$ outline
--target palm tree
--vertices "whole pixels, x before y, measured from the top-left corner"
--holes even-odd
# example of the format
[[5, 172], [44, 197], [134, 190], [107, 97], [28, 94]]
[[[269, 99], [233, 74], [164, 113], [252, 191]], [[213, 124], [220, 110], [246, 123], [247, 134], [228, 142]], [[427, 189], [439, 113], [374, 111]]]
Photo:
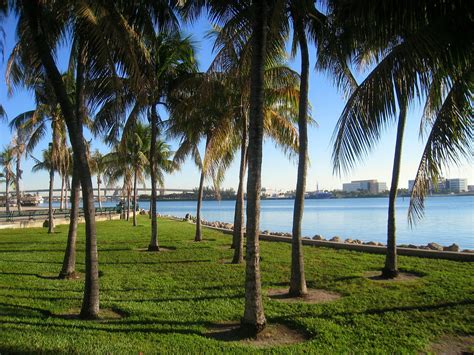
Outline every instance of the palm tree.
[[243, 328], [252, 334], [258, 334], [266, 327], [266, 319], [264, 314], [261, 290], [260, 269], [259, 240], [260, 193], [261, 187], [261, 175], [263, 131], [264, 73], [267, 38], [267, 27], [269, 11], [269, 3], [265, 0], [258, 0], [254, 2], [252, 27], [253, 37], [251, 65], [251, 85], [249, 119], [248, 171], [247, 192], [247, 217], [246, 232], [247, 240], [244, 314], [241, 322]]
[[[251, 335], [255, 335], [264, 329], [266, 324], [261, 293], [259, 242], [258, 238], [259, 230], [262, 148], [263, 139], [264, 105], [264, 70], [267, 57], [267, 49], [268, 21], [272, 16], [271, 12], [273, 2], [268, 0], [257, 0], [250, 3], [244, 2], [210, 1], [206, 2], [212, 21], [223, 24], [222, 28], [238, 41], [242, 35], [244, 44], [248, 33], [251, 33], [250, 90], [248, 165], [247, 198], [247, 220], [246, 229], [247, 241], [244, 315], [241, 321], [241, 327]], [[187, 5], [187, 16], [193, 18], [203, 9], [204, 1], [196, 1]], [[282, 46], [270, 46], [268, 52], [272, 49]]]
[[[79, 213], [80, 182], [79, 173], [76, 165], [73, 164], [68, 167], [68, 176], [72, 167], [71, 200], [70, 223], [68, 233], [67, 244], [63, 262], [62, 268], [59, 274], [59, 279], [73, 279], [77, 278], [75, 267], [76, 263], [76, 248], [77, 228]], [[69, 160], [73, 161], [72, 153], [71, 149], [68, 149]]]
[[43, 160], [41, 161], [33, 157], [36, 163], [32, 168], [32, 172], [37, 172], [43, 170], [49, 171], [49, 195], [48, 200], [48, 233], [54, 233], [54, 219], [52, 203], [53, 201], [54, 175], [57, 168], [54, 156], [54, 143], [49, 143], [48, 149], [43, 150], [42, 156]]
[[[473, 54], [471, 36], [465, 36], [466, 31], [471, 31], [470, 8], [467, 2], [460, 2], [447, 6], [441, 1], [426, 1], [411, 3], [400, 11], [395, 4], [382, 4], [368, 0], [360, 6], [333, 3], [335, 19], [341, 19], [341, 23], [336, 23], [341, 39], [352, 45], [352, 51], [357, 64], [377, 64], [351, 96], [338, 122], [333, 157], [335, 171], [348, 170], [372, 149], [384, 128], [394, 121], [398, 112], [398, 126], [389, 202], [387, 230], [387, 254], [382, 276], [393, 279], [398, 273], [396, 247], [395, 208], [403, 138], [407, 107], [416, 98], [427, 97], [425, 124], [431, 129], [417, 175], [409, 212], [411, 220], [416, 213], [422, 213], [424, 196], [430, 179], [437, 181], [444, 165], [459, 159], [461, 155], [472, 154], [473, 123], [472, 118], [472, 64]], [[368, 14], [376, 21], [367, 21]]]
[[9, 188], [12, 181], [15, 177], [14, 170], [13, 172], [14, 155], [13, 151], [11, 147], [5, 147], [0, 154], [0, 166], [2, 166], [3, 174], [5, 181], [5, 200], [6, 212], [9, 213], [10, 211], [10, 195]]
[[[228, 108], [228, 96], [222, 93], [226, 91], [222, 82], [212, 74], [200, 73], [183, 80], [172, 92], [169, 106], [171, 115], [168, 124], [168, 135], [172, 138], [180, 140], [179, 147], [174, 156], [174, 160], [178, 165], [184, 162], [187, 156], [191, 156], [200, 171], [200, 177], [197, 200], [195, 236], [194, 240], [198, 242], [202, 240], [201, 217], [201, 207], [203, 195], [204, 182], [205, 178], [212, 178], [217, 192], [220, 178], [226, 166], [231, 162], [236, 141], [231, 133], [236, 130], [235, 121], [230, 120], [226, 112]], [[198, 144], [203, 140], [205, 141], [204, 156], [199, 152]], [[199, 126], [195, 123], [200, 121]]]
[[[209, 106], [223, 101], [216, 100], [215, 95], [222, 95], [227, 98], [228, 103], [223, 105], [227, 108], [223, 113], [229, 116], [225, 119], [236, 121], [234, 131], [228, 134], [236, 134], [240, 140], [240, 156], [239, 185], [237, 191], [232, 245], [234, 249], [233, 263], [243, 263], [243, 229], [244, 179], [247, 163], [247, 140], [250, 91], [250, 49], [251, 45], [248, 38], [242, 37], [237, 41], [225, 30], [215, 30], [213, 33], [215, 37], [215, 47], [218, 48], [218, 52], [208, 71], [219, 77], [222, 82], [205, 100], [200, 92], [199, 97], [200, 102], [206, 101], [209, 96]], [[292, 153], [297, 147], [297, 133], [293, 125], [293, 119], [296, 115], [298, 93], [297, 86], [299, 79], [297, 74], [284, 65], [283, 52], [272, 54], [272, 59], [265, 65], [265, 74], [264, 133], [268, 135], [286, 152]]]
[[118, 144], [113, 147], [111, 152], [103, 156], [105, 167], [104, 176], [108, 184], [113, 184], [122, 179], [123, 181], [123, 186], [122, 190], [123, 194], [127, 196], [126, 209], [126, 220], [129, 221], [130, 211], [130, 199], [132, 187], [133, 173], [132, 165], [127, 150]]
[[138, 200], [137, 199], [137, 183], [139, 182], [143, 183], [145, 178], [144, 175], [146, 167], [149, 163], [147, 156], [150, 154], [150, 128], [137, 122], [133, 128], [133, 132], [129, 132], [127, 137], [126, 148], [133, 172], [133, 226], [137, 226], [136, 212]]
[[[17, 49], [22, 52], [22, 59], [37, 73], [44, 71], [50, 82], [66, 122], [82, 188], [84, 212], [86, 227], [86, 274], [83, 304], [81, 310], [81, 318], [97, 318], [99, 310], [99, 289], [97, 249], [93, 187], [87, 157], [83, 129], [86, 113], [84, 84], [94, 77], [116, 77], [116, 71], [118, 67], [125, 73], [130, 75], [130, 79], [138, 88], [140, 67], [147, 57], [147, 51], [142, 45], [138, 31], [153, 24], [144, 16], [136, 16], [135, 8], [122, 3], [108, 2], [99, 3], [95, 2], [68, 3], [66, 7], [64, 1], [53, 1], [46, 4], [40, 1], [19, 1], [12, 1], [12, 7], [19, 15], [18, 36], [21, 44]], [[78, 57], [72, 64], [75, 68], [76, 87], [74, 100], [68, 94], [65, 83], [62, 79], [53, 55], [58, 43], [63, 43], [64, 36], [72, 36], [73, 45]], [[158, 6], [147, 5], [155, 10]], [[99, 80], [96, 84], [100, 85], [104, 82]], [[143, 15], [149, 11], [140, 11]]]
[[16, 167], [15, 176], [15, 184], [17, 207], [18, 212], [22, 211], [21, 210], [21, 198], [20, 181], [22, 177], [21, 160], [26, 150], [26, 142], [28, 138], [25, 133], [20, 132], [16, 132], [12, 140], [12, 145], [13, 153], [15, 156], [15, 163]]
[[[151, 187], [151, 237], [149, 247], [150, 252], [160, 249], [155, 244], [157, 237], [156, 203], [157, 193], [156, 183], [157, 179], [157, 169], [155, 158], [151, 152], [155, 152], [161, 124], [157, 109], [158, 105], [162, 105], [166, 107], [168, 94], [173, 85], [196, 70], [196, 66], [192, 44], [188, 38], [183, 38], [179, 32], [169, 34], [164, 32], [159, 34], [147, 34], [145, 42], [149, 52], [150, 61], [142, 64], [141, 71], [142, 75], [140, 85], [132, 88], [128, 79], [119, 80], [122, 90], [119, 95], [107, 91], [105, 103], [96, 116], [95, 131], [100, 132], [106, 132], [109, 141], [114, 142], [123, 128], [122, 141], [127, 137], [128, 131], [142, 115], [146, 115], [151, 126], [151, 140], [149, 161], [150, 165]], [[130, 113], [125, 117], [126, 112]]]
[[91, 171], [96, 175], [97, 187], [97, 195], [99, 208], [102, 208], [101, 191], [100, 187], [102, 183], [102, 178], [106, 167], [104, 162], [103, 155], [97, 150], [96, 149], [92, 155], [91, 155], [89, 163], [91, 167]]

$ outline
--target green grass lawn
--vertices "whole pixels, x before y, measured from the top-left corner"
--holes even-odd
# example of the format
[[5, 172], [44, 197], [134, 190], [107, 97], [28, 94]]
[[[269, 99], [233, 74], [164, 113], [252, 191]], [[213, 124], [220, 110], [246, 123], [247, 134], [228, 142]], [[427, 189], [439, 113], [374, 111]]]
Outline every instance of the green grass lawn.
[[[174, 250], [151, 254], [138, 249], [147, 247], [149, 239], [149, 220], [140, 216], [138, 228], [124, 221], [101, 222], [97, 224], [100, 266], [101, 308], [113, 309], [124, 314], [123, 318], [98, 321], [85, 321], [57, 316], [77, 311], [81, 305], [83, 280], [64, 281], [54, 279], [61, 267], [67, 234], [67, 226], [58, 226], [56, 235], [48, 235], [45, 229], [0, 230], [0, 353], [11, 352], [122, 353], [178, 352], [195, 353], [228, 351], [235, 352], [249, 352], [249, 345], [214, 340], [204, 336], [210, 325], [221, 322], [238, 321], [243, 313], [244, 279], [244, 266], [224, 263], [231, 260], [232, 252], [229, 248], [230, 236], [204, 228], [204, 242], [193, 243], [193, 224], [159, 219], [159, 244]], [[304, 330], [309, 337], [309, 341], [289, 346], [271, 348], [275, 352], [415, 352], [429, 348], [431, 343], [447, 335], [474, 335], [474, 264], [409, 257], [399, 257], [401, 270], [424, 276], [419, 279], [394, 283], [369, 280], [363, 276], [366, 272], [380, 269], [383, 264], [383, 256], [322, 248], [304, 247], [307, 287], [324, 289], [342, 294], [342, 298], [329, 304], [282, 303], [264, 296], [265, 312], [269, 323], [283, 323], [293, 328]], [[262, 272], [263, 289], [287, 287], [290, 267], [290, 243], [261, 242]], [[81, 227], [78, 245], [78, 272], [84, 272], [84, 235]]]

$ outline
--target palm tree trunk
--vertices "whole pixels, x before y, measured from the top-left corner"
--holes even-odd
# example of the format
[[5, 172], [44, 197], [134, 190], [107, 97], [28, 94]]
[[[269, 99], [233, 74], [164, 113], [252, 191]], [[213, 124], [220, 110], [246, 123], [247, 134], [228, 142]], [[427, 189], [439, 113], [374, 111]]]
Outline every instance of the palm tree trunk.
[[68, 192], [70, 188], [69, 178], [66, 174], [65, 177], [66, 184], [65, 193], [65, 200], [64, 205], [65, 209], [68, 209], [69, 204], [68, 203]]
[[127, 208], [126, 217], [126, 221], [129, 221], [130, 215], [130, 204], [131, 196], [130, 198], [131, 192], [129, 187], [127, 187]]
[[17, 209], [20, 213], [22, 209], [21, 204], [21, 198], [20, 183], [20, 179], [22, 174], [21, 167], [21, 155], [17, 153], [16, 162], [16, 167], [15, 186], [16, 191]]
[[241, 156], [239, 176], [239, 184], [237, 192], [234, 219], [233, 241], [232, 245], [234, 249], [234, 253], [232, 263], [237, 264], [243, 263], [243, 251], [244, 233], [243, 229], [244, 213], [244, 191], [243, 187], [245, 178], [245, 174], [247, 166], [247, 123], [244, 116], [241, 150]]
[[194, 241], [198, 242], [203, 240], [202, 239], [201, 217], [201, 207], [203, 195], [204, 180], [205, 176], [204, 171], [201, 169], [200, 181], [199, 186], [197, 202], [196, 221], [195, 237]]
[[5, 199], [6, 206], [6, 212], [9, 213], [10, 211], [10, 196], [9, 198], [10, 191], [9, 193], [10, 180], [8, 172], [6, 173], [5, 182], [6, 186], [5, 189], [5, 193], [6, 201]]
[[71, 204], [70, 219], [67, 243], [62, 269], [59, 275], [59, 279], [72, 279], [76, 278], [75, 268], [76, 260], [76, 246], [77, 230], [79, 211], [79, 205], [80, 183], [78, 170], [73, 168], [72, 188], [71, 193]]
[[295, 29], [298, 33], [301, 56], [301, 72], [298, 121], [299, 135], [299, 153], [297, 182], [294, 207], [292, 234], [292, 253], [291, 266], [290, 287], [289, 292], [290, 296], [301, 297], [307, 295], [307, 289], [304, 270], [304, 261], [301, 237], [301, 228], [304, 209], [304, 198], [306, 186], [308, 144], [307, 131], [308, 100], [309, 61], [308, 45], [306, 39], [303, 20], [301, 19], [295, 23]]
[[100, 209], [102, 208], [101, 193], [100, 184], [101, 186], [101, 180], [99, 172], [97, 175], [97, 189], [98, 201], [98, 205]]
[[65, 176], [61, 174], [61, 184], [60, 201], [60, 208], [61, 210], [64, 209], [64, 200], [65, 182]]
[[86, 276], [83, 301], [81, 312], [81, 318], [97, 318], [99, 310], [98, 262], [94, 202], [91, 175], [87, 159], [86, 150], [83, 133], [82, 120], [76, 120], [84, 116], [84, 94], [83, 87], [85, 55], [85, 50], [81, 44], [77, 63], [76, 84], [76, 111], [75, 113], [60, 73], [53, 58], [51, 49], [41, 29], [42, 27], [39, 22], [39, 15], [42, 11], [43, 2], [28, 0], [22, 0], [22, 4], [32, 37], [32, 41], [38, 53], [48, 78], [52, 86], [66, 122], [73, 151], [80, 173], [81, 186], [82, 188], [86, 235]]
[[51, 167], [49, 173], [49, 191], [48, 212], [48, 233], [54, 233], [54, 228], [53, 205], [52, 207], [53, 199], [53, 191], [54, 185], [53, 187], [54, 181], [54, 171], [53, 167]]
[[407, 109], [406, 104], [397, 91], [400, 110], [397, 130], [397, 134], [391, 184], [389, 195], [388, 222], [387, 223], [387, 249], [385, 262], [385, 266], [382, 271], [382, 277], [387, 278], [395, 278], [399, 273], [397, 262], [396, 233], [396, 229], [395, 206], [397, 194], [400, 170], [403, 140]]
[[133, 226], [137, 226], [137, 219], [136, 215], [137, 205], [137, 172], [135, 169], [134, 176], [134, 182], [133, 201]]
[[156, 143], [158, 132], [157, 133], [158, 117], [155, 105], [152, 105], [150, 114], [152, 115], [150, 120], [151, 126], [151, 138], [150, 149], [149, 162], [150, 166], [151, 188], [151, 237], [150, 242], [148, 248], [149, 251], [159, 251], [159, 247], [157, 233], [158, 233], [157, 220], [157, 209], [156, 202], [157, 204], [156, 177], [156, 158], [155, 160]]
[[261, 289], [259, 242], [259, 228], [260, 204], [262, 151], [263, 135], [263, 92], [264, 68], [266, 48], [268, 5], [266, 0], [255, 0], [255, 13], [253, 27], [253, 36], [251, 66], [251, 85], [249, 131], [249, 145], [248, 149], [249, 159], [247, 190], [247, 213], [246, 234], [247, 238], [246, 259], [245, 294], [245, 306], [241, 326], [248, 334], [255, 336], [266, 327], [266, 319], [264, 313]]

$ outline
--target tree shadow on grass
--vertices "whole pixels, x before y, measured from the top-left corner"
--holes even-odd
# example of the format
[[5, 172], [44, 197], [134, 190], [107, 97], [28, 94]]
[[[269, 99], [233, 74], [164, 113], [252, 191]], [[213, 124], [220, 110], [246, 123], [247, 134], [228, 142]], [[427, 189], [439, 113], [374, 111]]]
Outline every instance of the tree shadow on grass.
[[[51, 264], [62, 265], [63, 263], [64, 262], [54, 261], [41, 261], [31, 260], [33, 261], [28, 260], [10, 259], [6, 260], [4, 261], [6, 261], [14, 263], [36, 264]], [[84, 263], [78, 262], [75, 263], [78, 264], [84, 265]]]
[[386, 313], [397, 312], [407, 312], [416, 311], [420, 312], [429, 311], [452, 308], [467, 305], [474, 305], [474, 300], [465, 299], [457, 302], [449, 302], [427, 305], [423, 305], [403, 306], [395, 307], [379, 308], [369, 309], [361, 311], [347, 312], [339, 312], [333, 313], [329, 310], [326, 310], [319, 314], [309, 313], [298, 313], [286, 315], [286, 317], [308, 317], [328, 319], [341, 317], [350, 317], [358, 315], [382, 315]]
[[59, 252], [64, 253], [64, 249], [60, 249], [15, 249], [2, 249], [1, 248], [0, 253], [28, 253], [32, 252], [39, 253], [48, 253]]
[[0, 294], [0, 296], [5, 297], [3, 296], [10, 297], [15, 299], [19, 299], [40, 300], [56, 301], [73, 300], [77, 300], [81, 301], [83, 297], [80, 296], [76, 297], [72, 296], [68, 297], [64, 296], [60, 297], [54, 296], [38, 296], [10, 295], [6, 295]]
[[6, 272], [0, 272], [0, 275], [7, 275], [26, 276], [34, 276], [41, 279], [54, 280], [59, 280], [58, 276], [44, 275], [39, 274], [35, 273], [24, 273]]
[[[48, 317], [53, 314], [48, 310], [43, 309], [35, 307], [5, 303], [0, 303], [0, 315], [4, 316], [27, 317], [31, 317], [38, 318], [33, 314], [32, 316], [31, 312], [39, 313], [43, 317]], [[30, 314], [27, 313], [30, 312]]]
[[156, 298], [136, 299], [124, 298], [126, 299], [112, 298], [108, 299], [108, 301], [113, 302], [135, 302], [139, 303], [152, 302], [171, 302], [180, 301], [184, 302], [201, 301], [206, 301], [224, 299], [239, 299], [244, 297], [244, 294], [238, 294], [234, 295], [230, 295], [214, 296], [210, 295], [206, 296], [184, 297]]
[[[161, 322], [159, 319], [152, 323], [157, 327], [140, 327], [141, 323], [137, 323], [135, 327], [118, 328], [118, 326], [122, 324], [127, 325], [127, 323], [123, 323], [119, 320], [114, 320], [106, 322], [98, 320], [81, 321], [87, 323], [77, 323], [81, 320], [77, 318], [67, 318], [55, 316], [51, 317], [64, 320], [69, 319], [75, 323], [73, 324], [65, 323], [43, 322], [38, 322], [22, 320], [16, 321], [6, 321], [2, 322], [3, 325], [7, 325], [9, 329], [16, 329], [24, 331], [24, 326], [52, 329], [82, 330], [87, 331], [104, 331], [110, 333], [144, 333], [167, 334], [200, 335], [203, 333], [193, 329], [177, 329], [176, 326], [193, 326], [193, 323], [188, 324], [185, 322]], [[161, 328], [160, 326], [164, 325], [167, 327]]]
[[102, 262], [103, 265], [138, 265], [142, 264], [147, 265], [147, 264], [151, 265], [170, 264], [181, 264], [196, 263], [200, 263], [211, 262], [211, 260], [209, 259], [206, 259], [202, 260], [175, 260], [153, 261], [138, 261], [140, 260], [133, 262]]

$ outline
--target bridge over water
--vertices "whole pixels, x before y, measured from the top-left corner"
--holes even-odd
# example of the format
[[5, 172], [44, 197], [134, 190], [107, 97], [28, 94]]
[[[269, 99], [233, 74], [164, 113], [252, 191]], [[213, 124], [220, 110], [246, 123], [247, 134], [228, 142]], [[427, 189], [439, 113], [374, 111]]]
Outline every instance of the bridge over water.
[[[123, 189], [118, 187], [108, 187], [100, 189], [100, 194], [102, 198], [108, 199], [119, 198], [123, 196]], [[196, 190], [190, 189], [168, 188], [158, 188], [158, 194], [162, 196], [173, 193], [192, 193]], [[47, 197], [49, 193], [49, 189], [32, 189], [28, 190], [21, 190], [22, 194], [41, 195], [39, 196]], [[147, 194], [151, 195], [151, 188], [137, 188], [137, 195]], [[53, 189], [53, 197], [58, 198], [61, 194], [61, 189]], [[94, 196], [97, 197], [97, 188], [94, 188]], [[0, 191], [0, 195], [5, 195], [5, 191]], [[15, 191], [10, 190], [12, 195]], [[70, 191], [68, 191], [68, 195], [70, 195]]]

